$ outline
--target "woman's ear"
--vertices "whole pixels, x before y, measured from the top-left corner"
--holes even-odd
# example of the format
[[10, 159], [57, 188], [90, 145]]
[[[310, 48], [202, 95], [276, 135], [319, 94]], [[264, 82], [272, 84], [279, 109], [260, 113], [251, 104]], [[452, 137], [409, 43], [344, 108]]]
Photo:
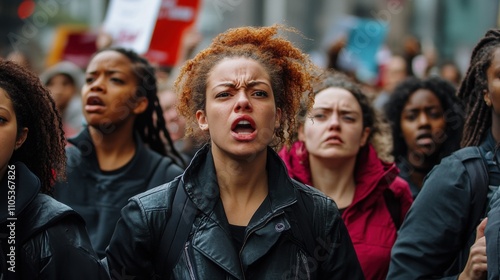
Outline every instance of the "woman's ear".
[[145, 97], [139, 97], [136, 102], [135, 105], [135, 106], [132, 110], [134, 114], [138, 115], [142, 113], [147, 109], [149, 102], [147, 98]]
[[27, 137], [29, 130], [27, 127], [24, 127], [19, 134], [17, 138], [15, 143], [15, 147], [14, 150], [16, 150], [20, 148], [23, 144], [27, 138]]
[[281, 120], [282, 112], [280, 108], [278, 108], [276, 109], [275, 122], [275, 129], [279, 128], [281, 123]]
[[298, 130], [298, 140], [304, 142], [305, 142], [304, 123], [303, 125], [303, 123], [299, 125]]
[[483, 89], [483, 98], [487, 106], [490, 107], [492, 103], [491, 104], [491, 100], [490, 96], [489, 91], [485, 89], [484, 91]]
[[371, 129], [369, 127], [365, 127], [363, 130], [362, 136], [361, 138], [360, 147], [361, 147], [365, 146], [368, 140], [369, 136], [371, 132]]
[[365, 127], [363, 130], [363, 135], [361, 135], [361, 142], [359, 146], [362, 147], [367, 144], [365, 143], [368, 142], [368, 137], [370, 137], [370, 133], [371, 131], [369, 127]]
[[199, 110], [196, 112], [196, 116], [200, 129], [203, 131], [208, 131], [209, 129], [208, 125], [208, 121], [205, 113], [203, 110]]

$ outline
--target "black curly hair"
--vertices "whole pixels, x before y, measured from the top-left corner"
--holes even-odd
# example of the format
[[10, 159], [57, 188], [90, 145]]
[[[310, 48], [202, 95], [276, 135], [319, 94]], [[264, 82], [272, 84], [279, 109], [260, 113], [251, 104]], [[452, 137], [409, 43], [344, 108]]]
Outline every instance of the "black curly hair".
[[422, 79], [411, 77], [401, 82], [396, 88], [384, 108], [385, 115], [391, 126], [393, 139], [393, 155], [396, 160], [407, 156], [408, 148], [403, 136], [401, 126], [401, 115], [408, 100], [417, 90], [424, 89], [431, 91], [440, 101], [445, 117], [446, 124], [445, 131], [446, 138], [437, 154], [437, 159], [439, 160], [461, 147], [459, 142], [461, 137], [464, 120], [464, 114], [463, 107], [459, 99], [455, 96], [456, 88], [449, 82], [439, 77], [431, 77], [426, 79]]
[[10, 162], [13, 163], [19, 161], [24, 163], [40, 180], [42, 185], [41, 190], [42, 193], [50, 194], [56, 179], [64, 179], [66, 161], [65, 152], [65, 140], [61, 118], [49, 91], [41, 83], [40, 79], [35, 74], [11, 61], [0, 60], [0, 86], [6, 93], [8, 97], [12, 102], [18, 125], [18, 135], [24, 127], [28, 128], [27, 138], [22, 146], [13, 152]]
[[464, 78], [461, 83], [457, 94], [460, 99], [464, 102], [466, 117], [461, 144], [462, 147], [473, 146], [478, 146], [483, 140], [492, 123], [491, 116], [491, 108], [486, 105], [483, 99], [484, 90], [488, 90], [487, 70], [491, 64], [495, 50], [500, 47], [500, 29], [490, 29], [478, 43], [473, 50], [470, 61], [469, 67]]
[[[143, 142], [149, 146], [153, 150], [164, 156], [170, 156], [175, 162], [181, 166], [185, 166], [183, 159], [179, 152], [175, 148], [168, 131], [161, 107], [157, 95], [157, 82], [155, 74], [155, 68], [150, 64], [148, 60], [138, 55], [135, 51], [119, 47], [111, 47], [102, 49], [95, 53], [94, 56], [105, 51], [112, 51], [120, 53], [129, 59], [133, 65], [132, 70], [137, 79], [137, 97], [146, 97], [148, 101], [148, 107], [144, 112], [137, 116], [134, 125], [134, 130], [138, 132]], [[168, 143], [163, 143], [165, 138]]]

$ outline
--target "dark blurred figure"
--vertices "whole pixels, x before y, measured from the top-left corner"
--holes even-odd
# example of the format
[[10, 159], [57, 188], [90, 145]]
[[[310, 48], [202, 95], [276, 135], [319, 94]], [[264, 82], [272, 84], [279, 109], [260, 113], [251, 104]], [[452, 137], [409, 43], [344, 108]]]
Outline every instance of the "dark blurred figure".
[[442, 158], [447, 156], [460, 147], [460, 141], [463, 124], [463, 109], [455, 95], [455, 87], [447, 81], [438, 77], [434, 77], [427, 79], [420, 79], [412, 77], [405, 80], [397, 86], [385, 107], [386, 118], [391, 122], [393, 143], [393, 155], [401, 172], [400, 175], [409, 183], [414, 199], [422, 187], [424, 178], [433, 167], [440, 162]]

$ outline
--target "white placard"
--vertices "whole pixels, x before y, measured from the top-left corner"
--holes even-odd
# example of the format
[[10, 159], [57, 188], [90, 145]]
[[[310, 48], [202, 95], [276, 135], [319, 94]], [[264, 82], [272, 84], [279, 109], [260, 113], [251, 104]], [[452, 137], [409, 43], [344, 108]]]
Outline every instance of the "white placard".
[[113, 39], [113, 46], [119, 46], [132, 49], [140, 54], [144, 54], [148, 49], [155, 26], [160, 8], [161, 0], [111, 0], [108, 9], [103, 25], [104, 31], [111, 35]]

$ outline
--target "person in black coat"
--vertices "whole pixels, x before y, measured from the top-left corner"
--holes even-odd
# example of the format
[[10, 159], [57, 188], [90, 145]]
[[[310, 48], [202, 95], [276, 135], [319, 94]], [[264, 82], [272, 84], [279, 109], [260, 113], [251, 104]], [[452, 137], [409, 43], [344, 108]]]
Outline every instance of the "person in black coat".
[[87, 67], [85, 83], [82, 89], [83, 114], [88, 125], [79, 135], [67, 141], [74, 146], [67, 147], [67, 180], [57, 183], [54, 194], [55, 198], [75, 209], [85, 219], [94, 249], [101, 258], [105, 256], [105, 250], [108, 245], [116, 223], [120, 216], [120, 211], [130, 197], [172, 180], [182, 173], [184, 164], [169, 135], [158, 99], [154, 69], [147, 60], [130, 50], [119, 48], [102, 49], [93, 56]]
[[[457, 96], [465, 105], [465, 121], [461, 143], [461, 149], [445, 158], [427, 175], [422, 188], [406, 217], [392, 251], [388, 279], [486, 279], [489, 261], [498, 262], [498, 258], [490, 260], [486, 247], [488, 238], [483, 231], [488, 231], [488, 219], [483, 219], [488, 211], [490, 200], [500, 183], [500, 170], [498, 164], [498, 149], [500, 141], [500, 30], [492, 29], [487, 32], [473, 50], [468, 70], [458, 90]], [[455, 154], [469, 147], [477, 147], [479, 155], [475, 157], [483, 159], [489, 182], [480, 185], [474, 178], [482, 175], [473, 176], [468, 172], [462, 159]], [[485, 195], [479, 195], [483, 190]]]
[[[176, 91], [180, 94], [179, 111], [189, 124], [188, 132], [195, 128], [210, 141], [198, 151], [183, 175], [172, 182], [133, 197], [124, 208], [106, 253], [112, 279], [127, 277], [139, 279], [231, 279], [364, 279], [352, 242], [335, 203], [319, 191], [291, 179], [283, 162], [272, 147], [279, 147], [293, 130], [300, 101], [304, 96], [311, 105], [313, 101], [312, 85], [315, 68], [307, 56], [277, 33], [288, 29], [273, 26], [258, 28], [244, 27], [230, 30], [217, 36], [211, 45], [185, 64], [178, 77]], [[162, 245], [162, 237], [180, 229], [165, 228], [168, 221], [177, 219], [186, 220], [188, 216], [195, 219], [184, 228], [186, 241], [174, 240], [172, 246], [180, 244], [171, 264], [161, 254], [173, 248]], [[184, 192], [194, 205], [194, 211], [176, 211], [180, 205], [175, 202], [178, 192]]]
[[65, 160], [64, 148], [65, 140], [59, 115], [48, 90], [42, 86], [37, 76], [21, 66], [9, 61], [0, 61], [0, 237], [0, 279], [107, 279], [108, 276], [92, 247], [87, 233], [84, 220], [72, 209], [49, 196], [56, 177], [64, 176]]

